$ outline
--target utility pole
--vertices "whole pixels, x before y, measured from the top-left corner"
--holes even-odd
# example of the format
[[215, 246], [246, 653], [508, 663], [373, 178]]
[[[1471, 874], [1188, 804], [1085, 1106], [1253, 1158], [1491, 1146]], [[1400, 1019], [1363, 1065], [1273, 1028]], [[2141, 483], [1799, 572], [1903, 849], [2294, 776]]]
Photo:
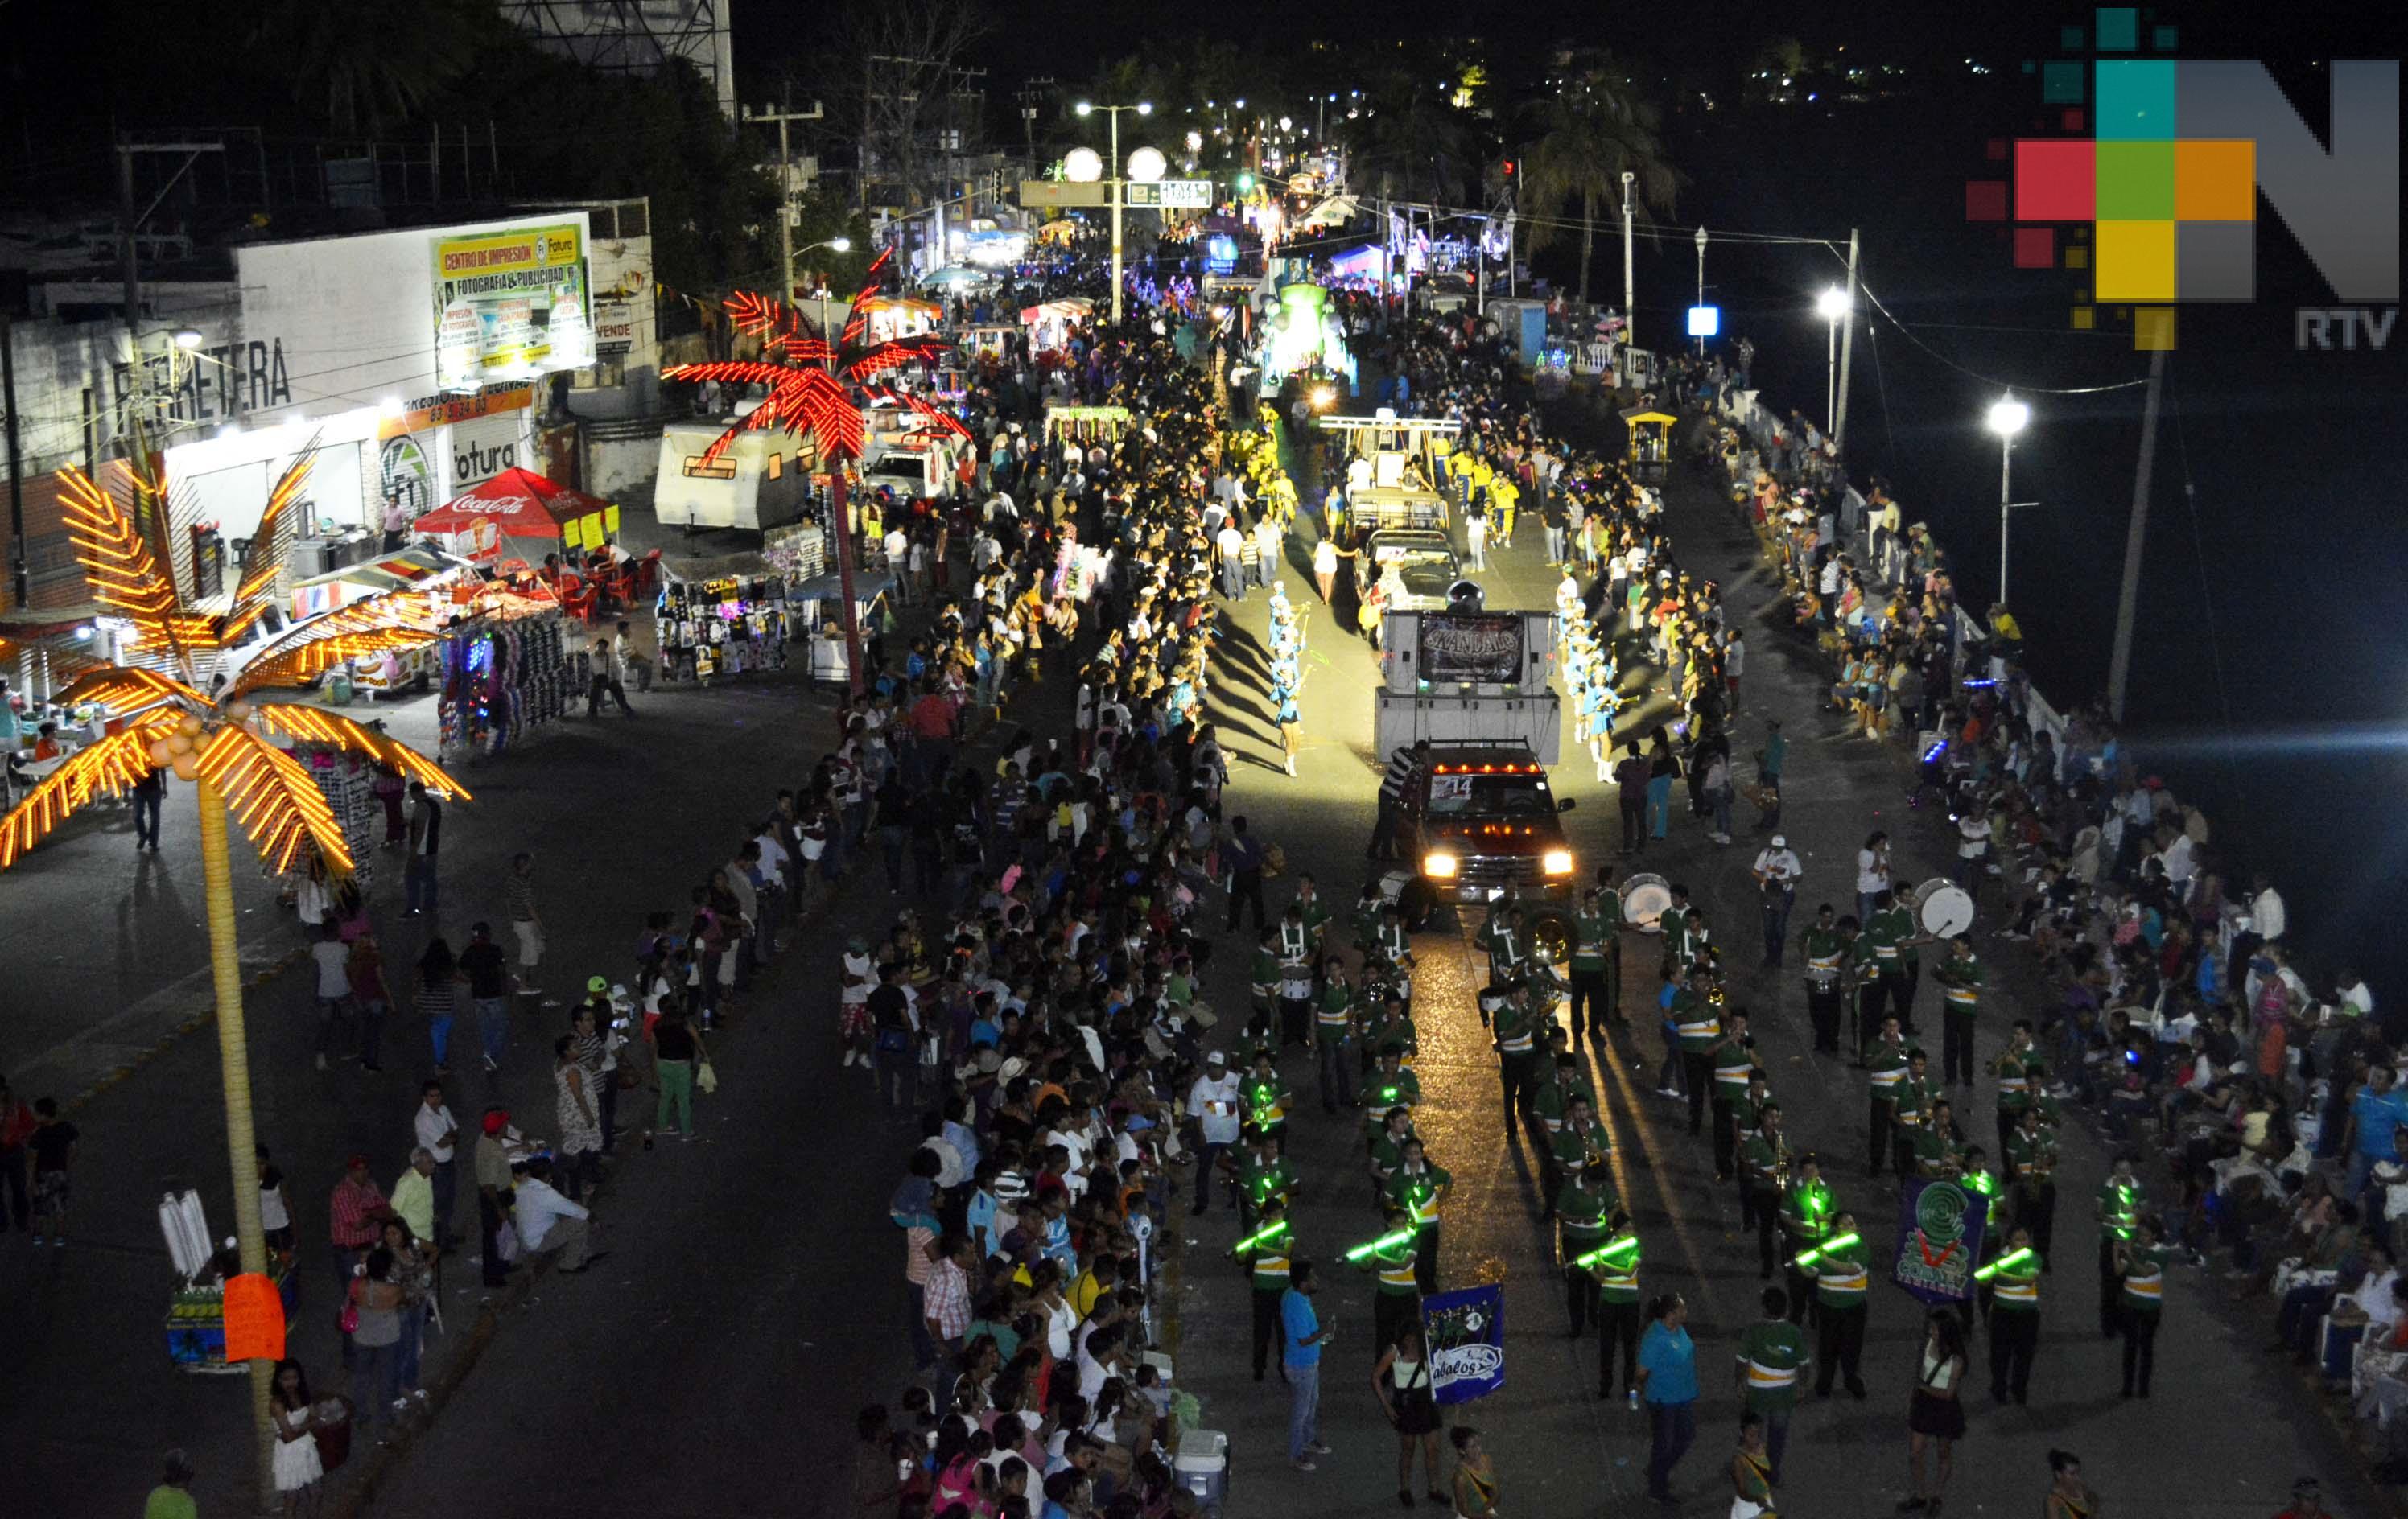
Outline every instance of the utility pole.
[[747, 107], [742, 114], [747, 121], [775, 123], [778, 132], [780, 162], [781, 211], [780, 215], [781, 280], [780, 302], [790, 305], [794, 298], [795, 281], [793, 231], [796, 211], [789, 123], [822, 120], [823, 107], [816, 101], [808, 112], [794, 112], [789, 95], [776, 112], [765, 109], [756, 115]]
[[1858, 306], [1859, 289], [1859, 234], [1852, 227], [1848, 250], [1847, 312], [1841, 318], [1842, 326], [1836, 403], [1832, 408], [1832, 445], [1845, 469], [1845, 435], [1848, 408], [1853, 342], [1854, 314]]
[[9, 494], [10, 567], [14, 609], [24, 609], [29, 597], [29, 569], [25, 545], [20, 423], [14, 370], [11, 312], [0, 308], [0, 408], [5, 408], [5, 437]]
[[1628, 170], [1621, 174], [1622, 204], [1624, 285], [1624, 322], [1623, 346], [1627, 350], [1635, 347], [1635, 303], [1633, 189], [1636, 175]]
[[1036, 120], [1045, 99], [1056, 87], [1057, 81], [1051, 76], [1027, 79], [1016, 93], [1025, 133], [1025, 150], [1029, 166], [1029, 177], [1034, 179], [1036, 172], [1036, 157], [1034, 144], [1034, 130]]
[[[1709, 240], [1708, 230], [1700, 224], [1696, 231], [1694, 240], [1698, 256], [1698, 291], [1696, 306], [1701, 309], [1704, 306], [1705, 282], [1704, 276], [1705, 255]], [[1704, 337], [1701, 332], [1697, 338], [1698, 354], [1702, 359], [1705, 350]]]
[[2109, 709], [2112, 719], [2120, 724], [2124, 721], [2141, 570], [2150, 499], [2162, 379], [2168, 351], [2162, 347], [2152, 352], [2144, 406], [2143, 431], [2128, 533], [2109, 677]]

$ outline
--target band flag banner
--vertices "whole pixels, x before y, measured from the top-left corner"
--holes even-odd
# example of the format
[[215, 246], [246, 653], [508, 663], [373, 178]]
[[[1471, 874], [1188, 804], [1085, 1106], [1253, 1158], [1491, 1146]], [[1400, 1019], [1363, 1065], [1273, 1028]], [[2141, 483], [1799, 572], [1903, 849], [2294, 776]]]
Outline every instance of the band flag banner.
[[1421, 1304], [1435, 1401], [1441, 1406], [1470, 1401], [1500, 1391], [1505, 1383], [1503, 1304], [1501, 1284], [1487, 1284], [1426, 1296]]
[[1892, 1270], [1893, 1282], [1928, 1305], [1970, 1301], [1975, 1290], [1973, 1274], [1980, 1262], [1987, 1219], [1986, 1200], [1952, 1180], [1933, 1179], [1911, 1182], [1901, 1195], [1899, 1241]]

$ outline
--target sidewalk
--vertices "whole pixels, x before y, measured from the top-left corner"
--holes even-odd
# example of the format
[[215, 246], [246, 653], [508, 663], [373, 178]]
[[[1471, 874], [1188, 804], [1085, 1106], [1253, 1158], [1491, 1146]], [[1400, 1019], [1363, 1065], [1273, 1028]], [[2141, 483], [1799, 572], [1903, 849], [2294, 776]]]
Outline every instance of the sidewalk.
[[[502, 881], [508, 855], [530, 849], [550, 943], [540, 982], [555, 1010], [522, 998], [512, 1012], [512, 1046], [497, 1079], [456, 1068], [448, 1100], [466, 1131], [489, 1101], [507, 1102], [529, 1135], [554, 1134], [551, 1049], [589, 974], [630, 978], [630, 949], [647, 909], [682, 907], [688, 887], [723, 862], [831, 738], [825, 705], [803, 696], [800, 666], [705, 691], [681, 688], [632, 696], [639, 720], [566, 718], [504, 756], [460, 774], [477, 799], [448, 809], [441, 912], [430, 920], [399, 920], [400, 873], [386, 853], [369, 897], [396, 985], [438, 927], [458, 949], [474, 919], [505, 920]], [[26, 1512], [130, 1510], [169, 1444], [192, 1449], [204, 1469], [194, 1490], [206, 1512], [241, 1512], [251, 1489], [245, 1380], [178, 1374], [165, 1362], [159, 1318], [171, 1275], [153, 1212], [162, 1190], [197, 1184], [217, 1234], [232, 1232], [216, 1043], [205, 1025], [167, 1045], [73, 1113], [83, 1135], [69, 1249], [35, 1252], [22, 1234], [0, 1239], [0, 1357], [47, 1391], [0, 1409], [0, 1445], [17, 1453]], [[347, 1392], [337, 1364], [326, 1202], [347, 1153], [366, 1152], [386, 1189], [407, 1163], [412, 1111], [430, 1061], [423, 1021], [401, 1010], [387, 1020], [383, 1075], [346, 1063], [315, 1071], [315, 1015], [305, 977], [284, 976], [247, 996], [257, 1133], [285, 1172], [297, 1238], [302, 1297], [290, 1341], [321, 1389]], [[93, 1031], [33, 1050], [26, 1027], [47, 1033], [90, 1013], [92, 995], [49, 996], [9, 1032], [23, 1096], [62, 1095], [188, 1023], [208, 1002], [192, 891], [183, 886], [194, 827], [189, 788], [171, 793], [162, 867], [115, 860], [113, 835], [87, 833], [45, 846], [27, 864], [79, 891], [37, 890], [11, 872], [11, 939], [64, 946], [95, 912], [93, 893], [118, 894], [121, 944], [119, 984], [162, 975], [165, 983]], [[447, 1262], [442, 1304], [450, 1333], [431, 1338], [422, 1382], [434, 1384], [479, 1313], [473, 1195], [463, 1154], [460, 1195], [467, 1244]], [[239, 865], [248, 963], [270, 965], [299, 934]], [[431, 738], [431, 699], [387, 713], [406, 742]], [[665, 1159], [626, 1139], [617, 1169], [641, 1172]], [[623, 1128], [639, 1131], [651, 1114], [640, 1088], [622, 1105]], [[124, 886], [122, 876], [157, 870], [165, 884]], [[623, 1176], [602, 1204], [608, 1225]]]

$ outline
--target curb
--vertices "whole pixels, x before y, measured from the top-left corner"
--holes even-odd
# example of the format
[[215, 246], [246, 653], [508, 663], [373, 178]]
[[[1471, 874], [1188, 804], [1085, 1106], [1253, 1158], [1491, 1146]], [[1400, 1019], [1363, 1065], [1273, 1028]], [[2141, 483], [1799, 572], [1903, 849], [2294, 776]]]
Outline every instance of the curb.
[[[219, 1014], [214, 995], [202, 1008], [148, 1048], [62, 1103], [62, 1114], [74, 1113], [164, 1054], [188, 1036], [214, 1024]], [[295, 948], [260, 970], [244, 982], [244, 993], [257, 992], [308, 959], [307, 949]]]

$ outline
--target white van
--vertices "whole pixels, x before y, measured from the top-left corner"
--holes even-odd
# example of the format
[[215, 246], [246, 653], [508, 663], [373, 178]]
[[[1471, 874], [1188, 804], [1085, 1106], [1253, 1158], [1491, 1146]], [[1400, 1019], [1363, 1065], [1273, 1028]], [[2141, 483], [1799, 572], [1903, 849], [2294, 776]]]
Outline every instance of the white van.
[[716, 459], [705, 463], [705, 454], [729, 423], [706, 419], [669, 423], [664, 427], [655, 491], [655, 516], [662, 525], [758, 530], [796, 521], [802, 513], [817, 455], [812, 438], [774, 431], [740, 433]]
[[953, 490], [960, 454], [950, 441], [924, 435], [897, 438], [869, 459], [861, 468], [863, 488], [872, 491], [882, 486], [908, 499], [947, 498]]

